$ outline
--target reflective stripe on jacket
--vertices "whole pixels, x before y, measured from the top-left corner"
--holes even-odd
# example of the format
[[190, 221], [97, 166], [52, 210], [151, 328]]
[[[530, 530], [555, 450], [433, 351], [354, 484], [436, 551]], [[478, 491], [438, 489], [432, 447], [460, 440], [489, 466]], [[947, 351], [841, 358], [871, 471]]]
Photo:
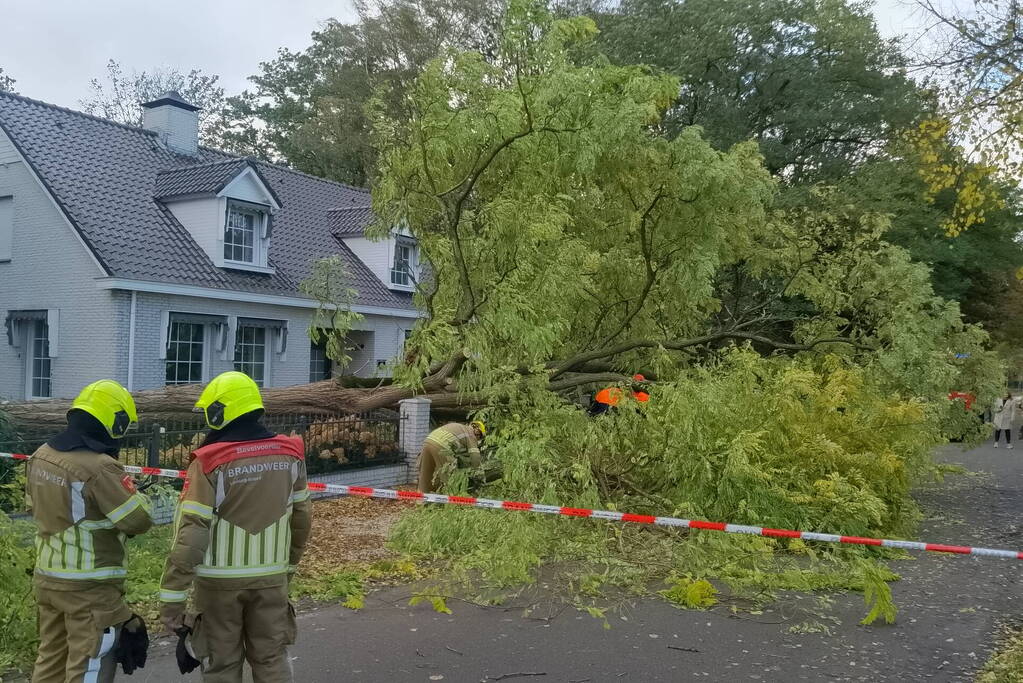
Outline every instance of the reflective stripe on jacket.
[[163, 602], [184, 602], [195, 577], [216, 581], [232, 589], [263, 587], [282, 583], [290, 569], [299, 562], [309, 535], [311, 523], [311, 503], [307, 483], [303, 443], [299, 437], [276, 436], [272, 438], [241, 442], [220, 442], [198, 449], [190, 466], [176, 515], [175, 541], [164, 571], [160, 597]]
[[426, 442], [436, 445], [444, 455], [448, 455], [456, 459], [460, 467], [467, 467], [481, 463], [481, 457], [475, 433], [471, 427], [460, 423], [450, 423], [432, 431], [426, 438]]
[[63, 581], [122, 581], [126, 574], [124, 541], [126, 536], [143, 533], [151, 527], [149, 498], [136, 492], [133, 481], [120, 464], [108, 455], [85, 450], [61, 452], [44, 444], [27, 463], [26, 495], [37, 527], [35, 573], [38, 580], [59, 584]]

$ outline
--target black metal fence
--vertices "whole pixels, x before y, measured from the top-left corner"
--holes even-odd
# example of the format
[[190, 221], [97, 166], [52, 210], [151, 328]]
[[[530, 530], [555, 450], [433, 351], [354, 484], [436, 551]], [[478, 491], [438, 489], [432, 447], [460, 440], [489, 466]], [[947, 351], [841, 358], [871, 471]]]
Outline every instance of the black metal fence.
[[[305, 442], [307, 469], [310, 475], [324, 474], [351, 469], [401, 463], [403, 459], [399, 444], [401, 417], [389, 411], [378, 411], [371, 414], [331, 417], [312, 417], [301, 415], [283, 415], [267, 416], [263, 421], [270, 430], [283, 434], [301, 436]], [[169, 423], [145, 422], [123, 438], [120, 459], [123, 464], [181, 469], [186, 467], [190, 453], [201, 445], [207, 432], [201, 423], [194, 421], [178, 421]], [[51, 436], [35, 434], [0, 442], [0, 452], [31, 453]]]

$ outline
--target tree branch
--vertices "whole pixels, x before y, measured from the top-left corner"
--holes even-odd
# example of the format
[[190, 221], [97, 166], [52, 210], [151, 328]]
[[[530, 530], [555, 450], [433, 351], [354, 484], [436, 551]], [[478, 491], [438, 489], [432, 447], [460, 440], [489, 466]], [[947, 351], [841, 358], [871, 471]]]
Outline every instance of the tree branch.
[[776, 349], [796, 352], [812, 350], [819, 345], [829, 343], [847, 344], [861, 350], [872, 350], [872, 347], [863, 345], [846, 338], [822, 338], [807, 344], [800, 344], [777, 341], [764, 336], [732, 329], [728, 331], [717, 332], [699, 337], [681, 340], [662, 340], [638, 339], [629, 341], [607, 348], [579, 354], [556, 366], [551, 376], [552, 380], [586, 363], [593, 361], [618, 355], [641, 348], [662, 348], [670, 350], [683, 350], [727, 339], [752, 341]]

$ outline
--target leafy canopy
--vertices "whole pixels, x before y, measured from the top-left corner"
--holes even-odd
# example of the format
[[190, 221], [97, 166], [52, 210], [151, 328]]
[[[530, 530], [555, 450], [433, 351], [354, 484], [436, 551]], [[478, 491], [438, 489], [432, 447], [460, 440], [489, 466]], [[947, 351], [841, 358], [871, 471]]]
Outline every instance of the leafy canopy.
[[896, 41], [879, 36], [871, 11], [864, 4], [835, 0], [763, 0], [756, 2], [727, 0], [627, 0], [621, 3], [595, 3], [607, 10], [596, 14], [602, 33], [598, 44], [618, 63], [647, 63], [679, 77], [683, 85], [665, 118], [665, 130], [672, 135], [691, 125], [701, 125], [711, 143], [722, 150], [747, 139], [756, 140], [771, 172], [799, 182], [839, 177], [851, 167], [881, 152], [885, 142], [920, 116], [921, 96], [905, 73], [905, 60]]
[[16, 80], [12, 77], [5, 73], [4, 69], [0, 66], [0, 91], [17, 92], [15, 89], [16, 84]]
[[[928, 270], [887, 239], [892, 221], [839, 188], [819, 187], [778, 195], [779, 183], [764, 166], [755, 140], [716, 150], [694, 126], [663, 136], [665, 118], [682, 87], [674, 77], [608, 61], [595, 47], [596, 26], [588, 17], [555, 19], [539, 4], [513, 2], [495, 55], [449, 50], [429, 64], [410, 92], [412, 118], [391, 117], [383, 104], [373, 111], [382, 169], [373, 196], [380, 238], [398, 226], [416, 236], [429, 267], [416, 296], [429, 315], [414, 332], [398, 381], [417, 388], [444, 371], [467, 404], [481, 406], [495, 427], [489, 443], [504, 465], [504, 477], [487, 495], [587, 507], [622, 509], [867, 535], [909, 533], [916, 517], [909, 486], [927, 467], [927, 453], [949, 435], [969, 431], [973, 417], [944, 398], [951, 388], [974, 390], [984, 403], [998, 387], [1000, 372], [981, 329], [963, 323], [958, 306], [934, 295]], [[452, 554], [497, 582], [528, 580], [530, 569], [546, 557], [601, 562], [627, 544], [632, 558], [655, 552], [669, 577], [711, 572], [740, 584], [764, 584], [765, 560], [786, 548], [766, 539], [671, 538], [451, 510], [410, 517], [394, 537], [398, 546], [420, 555]], [[573, 389], [623, 381], [637, 369], [657, 380], [645, 408], [629, 402], [612, 417], [592, 421], [570, 399]], [[834, 550], [847, 584], [870, 588], [873, 617], [893, 615], [881, 574]], [[770, 584], [777, 587], [838, 585], [828, 572], [811, 581], [799, 567], [789, 567]], [[617, 557], [620, 579], [643, 585], [651, 569]], [[465, 476], [451, 478], [453, 491], [465, 486]]]
[[122, 123], [138, 126], [142, 126], [143, 114], [141, 103], [151, 101], [170, 90], [178, 91], [186, 101], [200, 108], [199, 115], [200, 134], [205, 142], [216, 143], [220, 138], [220, 119], [225, 100], [224, 90], [219, 84], [219, 76], [206, 74], [196, 68], [184, 74], [175, 69], [158, 69], [151, 71], [134, 71], [126, 73], [118, 62], [112, 59], [107, 64], [105, 77], [90, 80], [90, 95], [79, 102], [85, 112]]
[[371, 123], [364, 106], [377, 92], [380, 104], [391, 116], [407, 117], [409, 104], [405, 93], [424, 66], [446, 46], [493, 53], [492, 40], [503, 3], [474, 0], [376, 0], [356, 2], [358, 21], [349, 25], [330, 19], [322, 29], [312, 33], [312, 45], [300, 52], [281, 48], [274, 60], [261, 64], [261, 72], [250, 79], [255, 87], [227, 100], [222, 144], [232, 150], [266, 159], [282, 159], [305, 172], [357, 185], [367, 185], [374, 174], [376, 155], [371, 143]]

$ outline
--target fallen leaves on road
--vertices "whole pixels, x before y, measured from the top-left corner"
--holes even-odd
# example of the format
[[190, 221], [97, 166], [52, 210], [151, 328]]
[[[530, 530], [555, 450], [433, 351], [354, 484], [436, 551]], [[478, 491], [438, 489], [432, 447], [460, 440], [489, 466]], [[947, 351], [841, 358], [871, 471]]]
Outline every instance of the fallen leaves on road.
[[369, 499], [351, 496], [337, 499], [317, 502], [314, 506], [311, 536], [299, 570], [308, 574], [334, 572], [343, 567], [370, 563], [396, 556], [384, 546], [390, 529], [402, 514], [414, 506], [414, 502]]

